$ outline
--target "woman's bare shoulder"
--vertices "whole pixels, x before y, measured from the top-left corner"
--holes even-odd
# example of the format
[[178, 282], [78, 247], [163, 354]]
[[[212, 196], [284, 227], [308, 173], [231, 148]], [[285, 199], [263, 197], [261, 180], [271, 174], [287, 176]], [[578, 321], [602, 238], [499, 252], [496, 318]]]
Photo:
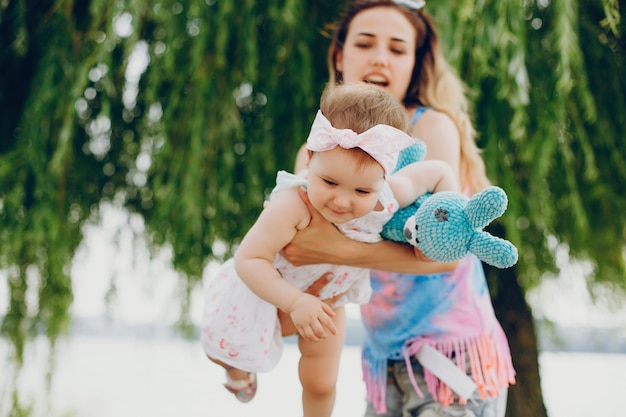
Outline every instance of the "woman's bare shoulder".
[[[460, 156], [460, 136], [458, 128], [450, 116], [442, 112], [430, 109], [421, 116], [415, 124], [413, 130], [413, 134], [427, 145], [427, 159], [433, 159], [444, 160], [454, 167], [458, 165], [458, 160]], [[457, 152], [450, 152], [456, 148]]]
[[445, 113], [433, 109], [429, 109], [422, 114], [413, 127], [413, 133], [426, 137], [430, 137], [434, 134], [441, 134], [445, 133], [457, 137], [459, 136], [458, 129], [452, 118]]

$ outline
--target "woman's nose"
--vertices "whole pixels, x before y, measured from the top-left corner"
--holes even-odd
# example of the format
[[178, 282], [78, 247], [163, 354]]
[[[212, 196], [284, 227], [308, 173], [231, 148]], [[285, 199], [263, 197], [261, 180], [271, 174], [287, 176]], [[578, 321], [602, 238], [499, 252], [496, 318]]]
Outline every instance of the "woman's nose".
[[372, 58], [371, 63], [373, 66], [386, 67], [388, 66], [389, 62], [388, 56], [386, 51], [382, 49], [376, 49]]

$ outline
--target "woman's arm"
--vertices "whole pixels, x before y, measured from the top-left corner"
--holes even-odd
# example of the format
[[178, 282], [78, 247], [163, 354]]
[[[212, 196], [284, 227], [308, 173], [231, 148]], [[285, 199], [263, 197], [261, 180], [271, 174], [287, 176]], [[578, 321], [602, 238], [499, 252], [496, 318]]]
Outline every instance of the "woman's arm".
[[376, 243], [367, 243], [355, 241], [344, 236], [330, 223], [324, 220], [309, 203], [305, 193], [300, 191], [300, 195], [309, 208], [312, 217], [309, 226], [302, 230], [298, 231], [288, 245], [284, 247], [282, 253], [291, 262], [295, 265], [300, 265], [326, 263], [347, 265], [402, 273], [425, 274], [451, 272], [457, 267], [457, 262], [449, 263], [440, 263], [420, 260], [416, 255], [412, 246], [390, 241], [384, 241]]

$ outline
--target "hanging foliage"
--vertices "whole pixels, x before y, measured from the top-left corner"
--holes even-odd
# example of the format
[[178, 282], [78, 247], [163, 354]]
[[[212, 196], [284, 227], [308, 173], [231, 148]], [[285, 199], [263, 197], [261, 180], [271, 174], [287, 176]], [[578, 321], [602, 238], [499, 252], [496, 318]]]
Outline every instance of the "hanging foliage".
[[520, 249], [521, 259], [518, 267], [525, 286], [537, 285], [546, 271], [556, 271], [554, 240], [567, 248], [571, 259], [592, 261], [594, 268], [590, 281], [610, 283], [616, 289], [625, 290], [626, 196], [620, 190], [626, 182], [626, 152], [622, 144], [626, 131], [626, 83], [622, 75], [626, 69], [625, 11], [616, 0], [577, 2], [566, 0], [510, 2], [494, 1], [480, 2], [466, 1], [456, 4], [457, 13], [451, 12], [450, 7], [439, 2], [429, 2], [428, 6], [440, 26], [450, 58], [473, 95], [477, 130], [490, 178], [508, 191], [509, 207], [503, 218], [507, 235]]
[[[227, 257], [259, 213], [277, 169], [291, 169], [297, 149], [305, 139], [327, 77], [325, 24], [334, 21], [344, 4], [336, 1], [263, 0], [115, 1], [109, 0], [37, 1], [0, 1], [0, 275], [5, 278], [9, 296], [1, 320], [0, 333], [12, 343], [15, 363], [21, 365], [27, 339], [44, 332], [52, 344], [69, 329], [72, 298], [71, 262], [83, 238], [83, 226], [99, 223], [101, 203], [109, 203], [143, 217], [151, 249], [172, 248], [174, 268], [180, 273], [182, 292], [187, 295], [200, 280], [207, 261]], [[623, 140], [626, 136], [625, 11], [617, 0], [573, 1], [464, 0], [455, 2], [428, 1], [427, 10], [435, 17], [447, 56], [468, 86], [490, 179], [507, 190], [510, 205], [502, 220], [508, 238], [520, 248], [521, 258], [515, 269], [524, 287], [537, 284], [546, 271], [556, 271], [554, 242], [567, 246], [571, 258], [591, 261], [595, 267], [590, 280], [625, 289], [626, 167]], [[188, 298], [183, 297], [181, 325], [189, 325]]]

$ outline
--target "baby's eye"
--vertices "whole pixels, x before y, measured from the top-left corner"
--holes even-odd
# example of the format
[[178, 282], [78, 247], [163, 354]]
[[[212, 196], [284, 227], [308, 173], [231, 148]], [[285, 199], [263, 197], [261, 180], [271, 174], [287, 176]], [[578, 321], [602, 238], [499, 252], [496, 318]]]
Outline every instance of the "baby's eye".
[[323, 181], [329, 186], [335, 186], [338, 184], [334, 182], [329, 180], [324, 179]]
[[357, 194], [364, 195], [368, 195], [372, 192], [365, 190], [357, 189], [356, 192]]

